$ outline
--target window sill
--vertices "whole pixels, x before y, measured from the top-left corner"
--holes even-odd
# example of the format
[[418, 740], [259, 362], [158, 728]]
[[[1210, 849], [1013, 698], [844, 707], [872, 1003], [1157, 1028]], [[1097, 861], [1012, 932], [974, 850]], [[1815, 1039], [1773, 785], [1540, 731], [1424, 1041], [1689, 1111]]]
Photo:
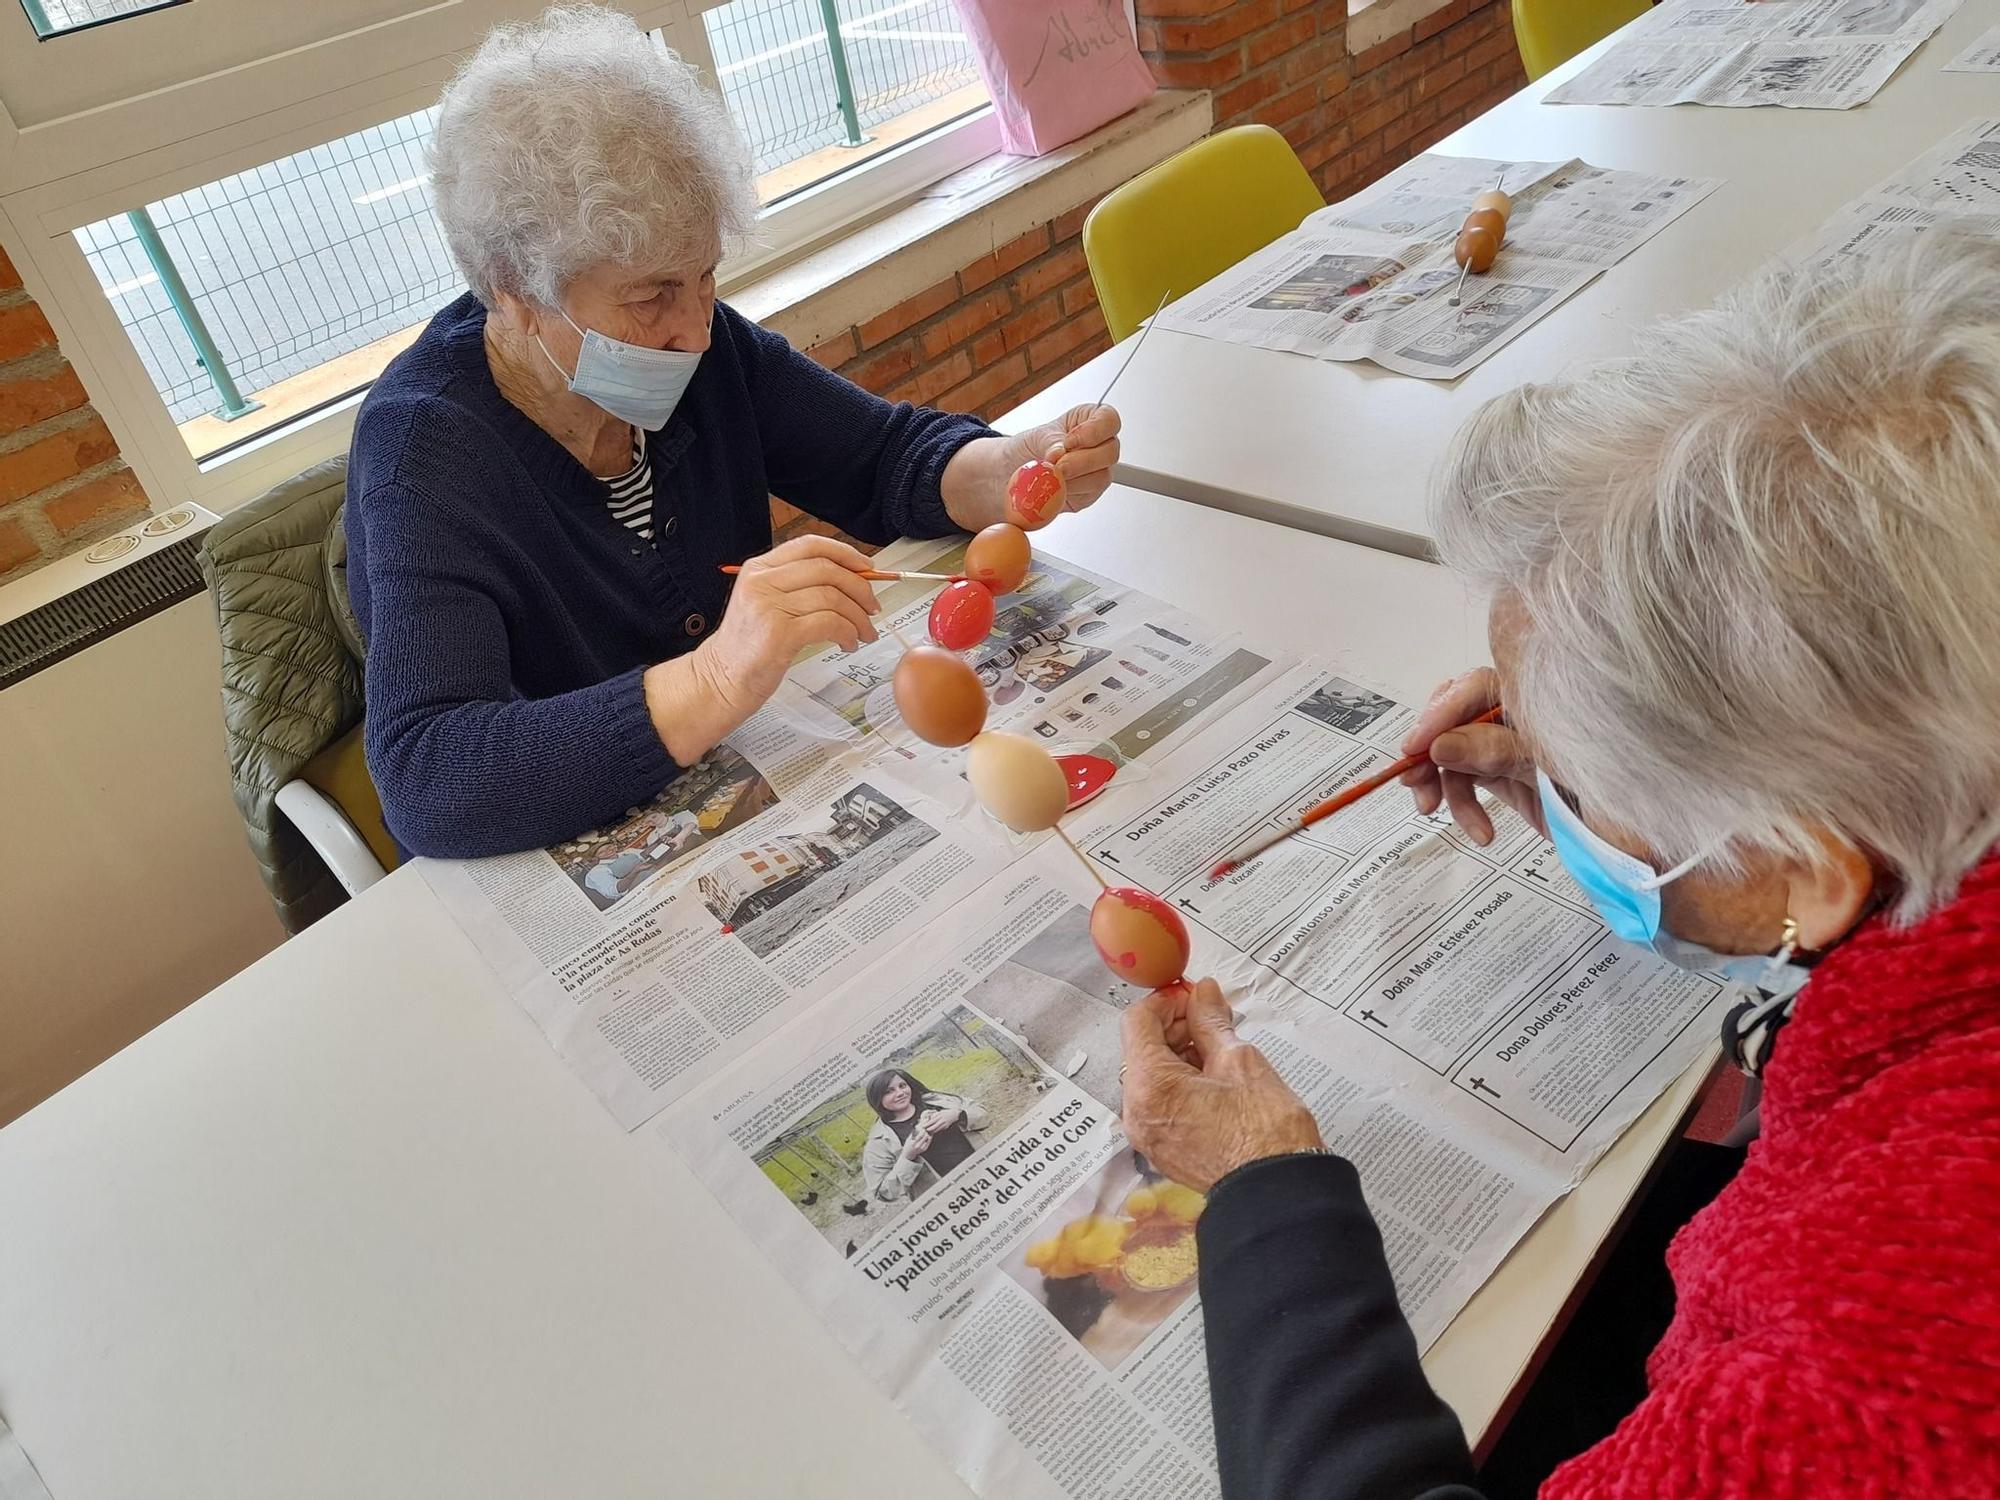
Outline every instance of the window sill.
[[1361, 53], [1407, 30], [1421, 20], [1453, 4], [1456, 0], [1369, 0], [1358, 7], [1350, 2], [1346, 32], [1347, 47], [1350, 55]]
[[739, 312], [806, 349], [839, 336], [1031, 229], [1101, 195], [1206, 135], [1213, 120], [1210, 96], [1204, 91], [1165, 91], [1091, 135], [1038, 159], [994, 156], [939, 181], [910, 202], [774, 269], [723, 287], [723, 294]]

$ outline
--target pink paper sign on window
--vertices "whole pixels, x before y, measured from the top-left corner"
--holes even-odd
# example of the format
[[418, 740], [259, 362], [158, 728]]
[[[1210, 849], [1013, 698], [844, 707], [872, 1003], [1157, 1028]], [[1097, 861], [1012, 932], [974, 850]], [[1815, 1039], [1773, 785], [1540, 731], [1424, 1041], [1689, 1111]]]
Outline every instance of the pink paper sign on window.
[[1003, 151], [1037, 157], [1084, 135], [1133, 108], [1156, 92], [1156, 82], [1139, 52], [1121, 0], [954, 0], [971, 40], [999, 122]]

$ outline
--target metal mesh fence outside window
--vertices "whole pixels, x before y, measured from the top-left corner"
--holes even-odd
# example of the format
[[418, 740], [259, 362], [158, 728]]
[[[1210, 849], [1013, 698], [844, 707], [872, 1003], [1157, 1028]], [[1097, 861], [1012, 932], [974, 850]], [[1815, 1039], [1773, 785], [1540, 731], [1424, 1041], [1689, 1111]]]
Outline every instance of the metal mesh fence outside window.
[[[145, 211], [234, 382], [244, 393], [267, 387], [424, 319], [462, 286], [435, 222], [423, 156], [436, 111], [426, 110], [149, 205]], [[79, 241], [176, 423], [218, 407], [215, 385], [143, 239], [145, 225], [121, 214], [75, 231]]]
[[[770, 172], [823, 148], [852, 143], [848, 110], [862, 132], [979, 81], [976, 64], [951, 0], [733, 0], [703, 16], [719, 82], [750, 142], [759, 173]], [[830, 41], [828, 10], [837, 14], [837, 49]]]
[[181, 0], [20, 0], [38, 36], [46, 37], [183, 2]]
[[[462, 287], [435, 222], [424, 155], [435, 115], [432, 108], [78, 229], [75, 236], [176, 424], [207, 413], [244, 416], [257, 393], [424, 320]], [[977, 71], [949, 0], [735, 0], [705, 16], [722, 88], [754, 149], [760, 174], [794, 162], [977, 82]], [[41, 0], [73, 8], [141, 5], [141, 0]], [[837, 7], [839, 46], [830, 43], [822, 11]], [[356, 371], [355, 388], [375, 372]]]

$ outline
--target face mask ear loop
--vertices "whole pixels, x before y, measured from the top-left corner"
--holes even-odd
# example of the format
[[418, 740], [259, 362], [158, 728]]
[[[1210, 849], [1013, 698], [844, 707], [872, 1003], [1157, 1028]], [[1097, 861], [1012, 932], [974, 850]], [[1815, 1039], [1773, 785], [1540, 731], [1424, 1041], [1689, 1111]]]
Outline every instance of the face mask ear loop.
[[1651, 876], [1639, 883], [1641, 888], [1647, 890], [1656, 890], [1690, 872], [1708, 856], [1705, 851], [1692, 856], [1665, 872]]

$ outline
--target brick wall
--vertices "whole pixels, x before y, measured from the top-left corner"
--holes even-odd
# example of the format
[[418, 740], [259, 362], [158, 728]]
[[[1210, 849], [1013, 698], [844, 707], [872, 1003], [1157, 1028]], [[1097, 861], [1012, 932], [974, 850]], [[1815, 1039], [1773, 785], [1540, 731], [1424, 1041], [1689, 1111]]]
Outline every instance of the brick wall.
[[[1357, 56], [1347, 51], [1345, 0], [1137, 0], [1140, 43], [1163, 85], [1212, 90], [1216, 129], [1256, 121], [1283, 132], [1331, 202], [1355, 192], [1523, 86], [1507, 0], [1457, 0]], [[1088, 202], [811, 351], [816, 359], [874, 392], [992, 417], [1017, 405], [1108, 346], [1108, 335], [1089, 280], [1078, 238]], [[781, 506], [776, 513], [786, 532], [815, 526]]]
[[135, 476], [119, 457], [116, 442], [93, 408], [74, 370], [62, 356], [46, 317], [23, 289], [17, 271], [0, 248], [0, 577], [21, 573], [144, 516], [148, 505]]

